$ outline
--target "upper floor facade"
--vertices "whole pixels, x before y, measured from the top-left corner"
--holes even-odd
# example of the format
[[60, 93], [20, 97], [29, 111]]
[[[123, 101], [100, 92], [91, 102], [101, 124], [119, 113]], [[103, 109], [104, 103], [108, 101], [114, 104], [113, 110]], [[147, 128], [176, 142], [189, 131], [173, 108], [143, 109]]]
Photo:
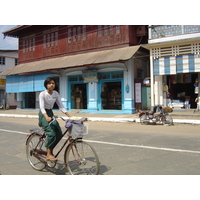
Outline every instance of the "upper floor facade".
[[103, 50], [136, 45], [147, 43], [148, 39], [147, 26], [143, 25], [78, 25], [24, 25], [20, 26], [17, 26], [5, 32], [4, 31], [4, 36], [19, 37], [19, 64], [41, 60], [56, 57], [62, 56], [73, 55], [87, 52], [91, 52], [99, 50]]
[[151, 51], [151, 55], [155, 58], [172, 56], [191, 55], [189, 54], [199, 55], [200, 53], [200, 25], [159, 25], [155, 26], [149, 26], [148, 29], [149, 38], [148, 43], [148, 49], [152, 50]]
[[149, 29], [149, 39], [148, 43], [155, 43], [168, 42], [180, 40], [193, 39], [200, 37], [200, 25], [153, 25], [148, 27]]
[[5, 71], [14, 66], [18, 64], [18, 50], [0, 50], [0, 72], [1, 72]]

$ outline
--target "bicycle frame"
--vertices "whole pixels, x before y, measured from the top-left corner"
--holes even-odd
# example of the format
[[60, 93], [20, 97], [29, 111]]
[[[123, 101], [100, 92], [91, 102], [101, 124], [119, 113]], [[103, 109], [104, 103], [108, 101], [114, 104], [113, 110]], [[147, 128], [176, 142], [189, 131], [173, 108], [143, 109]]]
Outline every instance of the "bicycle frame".
[[[27, 139], [28, 142], [28, 138], [33, 134], [34, 133], [40, 136], [40, 139], [34, 150], [36, 150], [41, 141], [42, 140], [46, 137], [45, 132], [43, 134], [39, 133], [38, 129], [35, 130], [37, 131], [32, 130], [32, 134], [31, 133]], [[59, 157], [58, 156], [63, 149], [70, 140], [71, 138], [72, 140], [72, 136], [68, 136], [68, 137], [62, 146], [59, 150], [54, 157], [57, 158], [55, 157]], [[57, 145], [62, 139], [66, 134], [67, 133], [69, 129], [67, 128], [62, 135], [61, 139], [60, 140], [56, 145], [57, 147]], [[74, 139], [73, 138], [73, 142], [79, 140], [83, 138], [79, 137]], [[61, 119], [64, 121], [64, 120], [62, 117]], [[50, 125], [52, 122], [49, 124]]]

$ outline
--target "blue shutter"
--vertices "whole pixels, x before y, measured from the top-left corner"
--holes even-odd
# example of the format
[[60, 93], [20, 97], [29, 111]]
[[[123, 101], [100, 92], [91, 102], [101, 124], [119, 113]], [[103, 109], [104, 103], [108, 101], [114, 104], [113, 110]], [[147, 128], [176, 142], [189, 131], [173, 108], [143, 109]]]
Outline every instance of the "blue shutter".
[[23, 75], [15, 75], [7, 76], [6, 79], [6, 93], [11, 93], [28, 92], [41, 91], [45, 89], [44, 86], [44, 81], [47, 77], [51, 75], [50, 73], [37, 73], [39, 74]]

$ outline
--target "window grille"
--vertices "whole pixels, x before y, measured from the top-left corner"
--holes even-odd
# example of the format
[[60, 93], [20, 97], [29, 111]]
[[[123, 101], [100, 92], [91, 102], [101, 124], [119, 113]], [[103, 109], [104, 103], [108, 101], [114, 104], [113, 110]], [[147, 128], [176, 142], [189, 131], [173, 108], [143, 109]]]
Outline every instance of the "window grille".
[[69, 82], [73, 82], [78, 81], [78, 77], [69, 77]]
[[98, 79], [110, 79], [110, 74], [99, 74], [98, 77]]
[[5, 65], [5, 57], [0, 57], [0, 65]]
[[179, 45], [167, 47], [156, 48], [152, 48], [152, 56], [155, 58], [153, 59], [161, 57], [176, 56], [181, 55], [196, 54], [200, 54], [200, 43], [191, 43], [193, 44]]
[[123, 78], [123, 73], [113, 73], [112, 76], [113, 80], [115, 78]]

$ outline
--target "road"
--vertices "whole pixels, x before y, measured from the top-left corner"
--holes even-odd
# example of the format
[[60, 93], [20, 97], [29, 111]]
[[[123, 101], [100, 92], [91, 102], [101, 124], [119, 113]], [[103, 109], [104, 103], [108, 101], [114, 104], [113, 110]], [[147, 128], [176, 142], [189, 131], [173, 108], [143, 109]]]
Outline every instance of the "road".
[[[101, 164], [100, 173], [102, 175], [200, 175], [200, 136], [199, 125], [181, 124], [175, 124], [174, 126], [152, 125], [142, 125], [138, 123], [127, 123], [97, 122], [87, 122], [89, 125], [89, 134], [83, 138], [92, 145], [98, 153]], [[48, 168], [41, 172], [33, 170], [27, 161], [25, 151], [25, 147], [26, 135], [30, 133], [27, 131], [31, 128], [38, 128], [37, 123], [37, 119], [19, 118], [0, 118], [0, 174], [5, 175], [61, 175], [68, 174], [63, 164], [63, 153], [58, 157], [59, 161], [54, 169]], [[64, 126], [63, 122], [59, 121], [62, 127]]]

